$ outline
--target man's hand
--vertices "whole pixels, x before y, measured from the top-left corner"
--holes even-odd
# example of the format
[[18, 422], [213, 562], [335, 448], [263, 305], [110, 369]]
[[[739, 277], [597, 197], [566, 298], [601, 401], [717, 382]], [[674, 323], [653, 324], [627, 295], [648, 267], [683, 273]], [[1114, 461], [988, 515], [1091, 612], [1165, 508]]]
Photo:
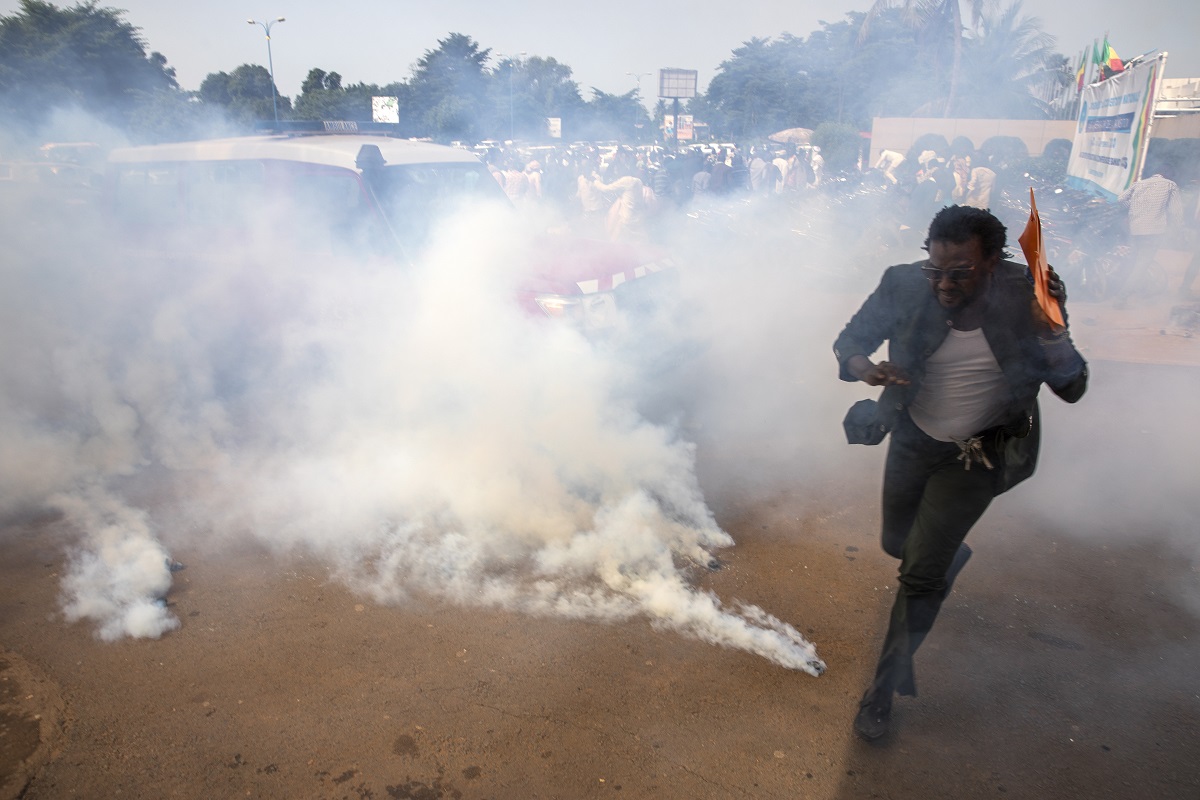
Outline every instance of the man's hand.
[[[1064, 283], [1052, 267], [1048, 267], [1047, 284], [1048, 294], [1058, 302], [1065, 321], [1066, 318], [1065, 304], [1067, 295]], [[1039, 336], [1045, 338], [1059, 333], [1035, 298], [1031, 306], [1034, 325]]]
[[876, 365], [864, 356], [858, 355], [852, 357], [847, 363], [847, 370], [858, 379], [872, 386], [893, 385], [906, 385], [910, 383], [910, 379], [902, 368], [886, 360]]
[[1065, 308], [1067, 296], [1065, 285], [1052, 267], [1048, 266], [1047, 283], [1048, 293], [1058, 301], [1061, 307]]

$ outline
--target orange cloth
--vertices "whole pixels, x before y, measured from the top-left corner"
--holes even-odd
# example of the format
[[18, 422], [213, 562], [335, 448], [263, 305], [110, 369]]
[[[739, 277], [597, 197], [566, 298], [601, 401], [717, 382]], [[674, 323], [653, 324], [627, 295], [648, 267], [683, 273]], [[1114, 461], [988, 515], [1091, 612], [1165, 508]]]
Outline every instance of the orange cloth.
[[1023, 232], [1018, 238], [1033, 277], [1036, 300], [1056, 331], [1066, 328], [1059, 301], [1048, 293], [1049, 268], [1044, 246], [1040, 218], [1037, 211], [1033, 189], [1030, 188], [1031, 211], [1029, 219]]

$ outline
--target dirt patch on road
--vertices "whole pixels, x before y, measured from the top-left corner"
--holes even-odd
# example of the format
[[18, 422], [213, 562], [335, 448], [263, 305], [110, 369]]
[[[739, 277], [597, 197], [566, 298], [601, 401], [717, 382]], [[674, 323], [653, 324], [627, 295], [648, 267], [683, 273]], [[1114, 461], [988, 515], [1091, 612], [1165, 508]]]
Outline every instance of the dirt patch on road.
[[57, 684], [29, 665], [19, 654], [0, 650], [0, 797], [4, 800], [20, 797], [32, 779], [53, 757], [61, 741], [65, 722], [63, 701]]

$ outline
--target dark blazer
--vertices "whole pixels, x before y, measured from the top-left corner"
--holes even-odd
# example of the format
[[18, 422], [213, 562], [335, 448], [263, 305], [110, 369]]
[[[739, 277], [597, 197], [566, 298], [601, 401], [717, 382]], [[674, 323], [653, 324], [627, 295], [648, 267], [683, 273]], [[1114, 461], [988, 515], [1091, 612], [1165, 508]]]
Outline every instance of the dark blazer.
[[[1043, 382], [1064, 401], [1074, 403], [1085, 394], [1087, 383], [1087, 365], [1066, 334], [1052, 339], [1039, 338], [1032, 313], [1034, 290], [1026, 266], [1014, 262], [999, 261], [989, 281], [981, 330], [1005, 377], [1009, 393], [1005, 423], [995, 432], [997, 449], [1007, 459], [1000, 492], [1033, 474], [1039, 442], [1037, 419], [1037, 396]], [[904, 369], [912, 380], [908, 386], [887, 386], [880, 398], [880, 421], [890, 429], [896, 418], [913, 401], [925, 375], [925, 361], [942, 345], [952, 324], [951, 311], [940, 306], [921, 270], [926, 261], [888, 267], [878, 286], [838, 336], [834, 346], [841, 380], [854, 381], [846, 362], [855, 355], [872, 356], [884, 341], [888, 341], [888, 360]]]

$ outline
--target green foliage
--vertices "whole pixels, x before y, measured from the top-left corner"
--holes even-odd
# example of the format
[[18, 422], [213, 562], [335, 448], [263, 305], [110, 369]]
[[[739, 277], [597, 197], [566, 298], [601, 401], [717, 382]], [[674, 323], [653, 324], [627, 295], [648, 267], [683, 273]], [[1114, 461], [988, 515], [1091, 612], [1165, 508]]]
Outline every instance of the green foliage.
[[[141, 141], [199, 135], [227, 123], [240, 132], [273, 117], [272, 96], [276, 97], [280, 118], [370, 120], [372, 95], [398, 97], [402, 134], [442, 140], [541, 139], [546, 117], [561, 118], [564, 138], [615, 138], [639, 142], [657, 133], [657, 125], [674, 104], [658, 102], [651, 119], [637, 88], [620, 95], [594, 89], [585, 101], [569, 67], [553, 58], [499, 56], [462, 33], [451, 33], [417, 61], [408, 79], [383, 86], [372, 84], [343, 85], [339, 73], [311, 68], [294, 105], [278, 94], [265, 67], [246, 64], [229, 73], [209, 73], [197, 93], [181, 92], [164, 56], [147, 50], [138, 30], [124, 20], [124, 11], [100, 7], [92, 0], [62, 10], [43, 0], [21, 0], [18, 12], [0, 19], [0, 112], [4, 118], [39, 121], [56, 108], [77, 104]], [[857, 158], [859, 141], [841, 129], [866, 130], [874, 117], [939, 114], [1026, 118], [1057, 113], [1046, 102], [1072, 73], [1036, 19], [1022, 17], [1019, 0], [1002, 9], [982, 0], [875, 0], [867, 12], [851, 12], [801, 38], [785, 32], [776, 38], [753, 38], [732, 51], [704, 92], [681, 107], [720, 140], [761, 141], [775, 131], [797, 127], [823, 130], [826, 163], [832, 170]], [[946, 145], [930, 148], [947, 155]]]
[[764, 138], [769, 133], [789, 127], [799, 127], [800, 123], [793, 124], [796, 99], [805, 95], [809, 77], [804, 69], [803, 40], [788, 36], [776, 41], [754, 38], [735, 50], [731, 59], [722, 63], [708, 90], [708, 99], [720, 115], [718, 126], [725, 136], [739, 140]]
[[753, 39], [734, 51], [732, 57], [723, 63], [704, 96], [691, 103], [692, 114], [709, 122], [717, 139], [761, 139], [775, 131], [795, 127], [817, 128], [823, 122], [845, 123], [862, 130], [869, 129], [872, 117], [905, 115], [929, 101], [931, 86], [935, 86], [927, 61], [911, 57], [917, 48], [913, 32], [902, 24], [900, 11], [884, 11], [876, 17], [870, 36], [859, 38], [864, 14], [851, 12], [840, 23], [821, 22], [821, 28], [806, 39], [785, 34], [776, 40]]
[[517, 60], [502, 59], [489, 75], [488, 90], [488, 106], [490, 110], [489, 138], [506, 139], [511, 135], [523, 140], [535, 140], [543, 137], [545, 118], [556, 117], [561, 119], [564, 131], [576, 130], [584, 123], [589, 105], [581, 97], [578, 84], [572, 78], [572, 69], [552, 58], [531, 57], [527, 59]]
[[883, 15], [900, 9], [902, 22], [914, 33], [918, 51], [923, 61], [932, 67], [934, 79], [930, 87], [935, 89], [926, 103], [916, 108], [912, 113], [927, 116], [940, 115], [951, 116], [955, 108], [962, 79], [961, 64], [964, 47], [964, 33], [978, 29], [988, 0], [969, 0], [969, 22], [964, 21], [960, 0], [876, 0], [864, 17], [860, 32], [861, 39], [868, 37], [873, 21]]
[[[646, 124], [647, 116], [638, 99], [636, 88], [621, 95], [606, 93], [593, 87], [593, 97], [588, 106], [588, 113], [577, 127], [577, 133], [581, 138], [595, 140], [618, 139], [628, 141], [635, 139], [637, 134], [636, 123]], [[665, 113], [670, 113], [670, 106]]]
[[980, 154], [991, 167], [998, 172], [1029, 158], [1028, 149], [1023, 140], [1014, 136], [993, 136], [983, 142], [979, 149]]
[[451, 33], [446, 39], [438, 41], [438, 48], [428, 51], [418, 61], [409, 85], [411, 95], [409, 109], [413, 122], [420, 134], [441, 138], [473, 141], [483, 138], [477, 134], [486, 127], [478, 111], [486, 106], [487, 76], [484, 68], [491, 50], [482, 50], [474, 40], [460, 33]]
[[1050, 111], [1045, 98], [1074, 78], [1063, 56], [1054, 52], [1054, 38], [1041, 30], [1038, 19], [1021, 16], [1022, 3], [1018, 0], [996, 14], [983, 14], [978, 32], [966, 41], [962, 60], [960, 89], [953, 113], [958, 117], [1034, 119], [1049, 118]]
[[340, 73], [332, 72], [328, 73], [319, 68], [313, 68], [309, 72], [302, 86], [302, 94], [298, 97], [291, 115], [292, 120], [340, 120], [369, 122], [373, 119], [372, 98], [376, 96], [398, 96], [372, 84], [355, 84], [342, 88]]
[[174, 90], [160, 90], [141, 94], [130, 116], [128, 136], [133, 144], [147, 144], [232, 135], [240, 131], [236, 126], [231, 126], [222, 110], [201, 102], [198, 93], [183, 92]]
[[[201, 84], [198, 95], [201, 101], [212, 109], [220, 109], [232, 124], [243, 130], [253, 130], [255, 123], [272, 120], [275, 113], [272, 96], [275, 89], [268, 69], [258, 65], [243, 64], [230, 73], [221, 72], [209, 74]], [[280, 119], [286, 118], [292, 109], [289, 98], [280, 96], [276, 99]]]
[[138, 29], [122, 19], [123, 11], [100, 7], [92, 0], [64, 9], [40, 0], [22, 0], [18, 12], [0, 19], [0, 119], [19, 120], [33, 128], [45, 121], [55, 108], [78, 107], [115, 126], [126, 127], [139, 101], [149, 93], [179, 89], [173, 72], [162, 55], [148, 52]]
[[856, 127], [847, 124], [826, 122], [817, 126], [812, 135], [812, 143], [820, 147], [826, 169], [832, 172], [841, 172], [856, 169], [862, 148], [863, 140]]
[[308, 94], [317, 91], [336, 91], [341, 89], [341, 75], [336, 72], [327, 73], [319, 68], [313, 68], [308, 73], [302, 85], [302, 94]]

